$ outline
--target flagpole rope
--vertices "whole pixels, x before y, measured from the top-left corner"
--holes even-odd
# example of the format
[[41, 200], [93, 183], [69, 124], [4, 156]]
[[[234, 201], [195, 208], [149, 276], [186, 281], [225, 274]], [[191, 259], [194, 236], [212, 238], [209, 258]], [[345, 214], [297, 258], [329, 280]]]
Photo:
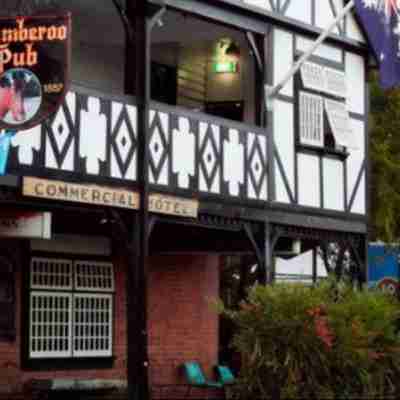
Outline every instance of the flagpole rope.
[[269, 101], [273, 100], [279, 93], [280, 91], [288, 82], [298, 71], [302, 66], [310, 57], [314, 52], [324, 41], [332, 32], [339, 22], [352, 10], [355, 5], [355, 0], [351, 0], [337, 15], [333, 22], [324, 30], [310, 48], [309, 50], [304, 53], [277, 85], [273, 87], [266, 85], [265, 86], [267, 109], [270, 109], [269, 105]]

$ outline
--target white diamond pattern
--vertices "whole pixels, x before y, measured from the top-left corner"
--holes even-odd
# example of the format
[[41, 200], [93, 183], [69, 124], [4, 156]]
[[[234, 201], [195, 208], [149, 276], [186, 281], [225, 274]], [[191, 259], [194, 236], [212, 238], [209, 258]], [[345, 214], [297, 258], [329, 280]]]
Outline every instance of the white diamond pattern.
[[210, 140], [208, 140], [204, 151], [204, 162], [207, 172], [208, 176], [210, 177], [216, 164], [217, 157], [215, 153], [215, 151], [212, 145]]
[[251, 166], [256, 182], [259, 183], [262, 178], [263, 172], [263, 167], [262, 160], [260, 152], [260, 150], [256, 147], [251, 165]]
[[152, 138], [150, 144], [150, 149], [153, 161], [154, 161], [156, 168], [159, 168], [162, 157], [165, 150], [165, 147], [163, 143], [159, 129], [156, 127], [152, 136]]
[[70, 134], [70, 128], [67, 121], [64, 110], [61, 106], [52, 125], [52, 129], [54, 134], [54, 138], [57, 144], [57, 150], [61, 153]]
[[116, 142], [117, 148], [123, 162], [124, 163], [126, 163], [129, 153], [133, 143], [130, 137], [127, 125], [125, 121], [123, 121], [120, 128], [116, 138]]

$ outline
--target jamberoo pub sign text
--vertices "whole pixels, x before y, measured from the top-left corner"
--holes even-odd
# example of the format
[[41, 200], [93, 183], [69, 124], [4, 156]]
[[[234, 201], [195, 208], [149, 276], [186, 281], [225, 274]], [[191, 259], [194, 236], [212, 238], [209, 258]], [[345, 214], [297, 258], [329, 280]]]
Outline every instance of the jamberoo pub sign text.
[[[39, 198], [54, 200], [74, 202], [113, 207], [132, 209], [140, 209], [140, 204], [139, 193], [123, 189], [93, 185], [78, 184], [66, 182], [29, 177], [23, 177], [23, 195]], [[149, 212], [171, 215], [190, 218], [197, 218], [198, 212], [198, 201], [153, 193], [149, 197]]]
[[0, 129], [25, 130], [39, 124], [57, 110], [67, 92], [69, 76], [70, 53], [71, 20], [70, 13], [65, 15], [13, 17], [0, 18]]

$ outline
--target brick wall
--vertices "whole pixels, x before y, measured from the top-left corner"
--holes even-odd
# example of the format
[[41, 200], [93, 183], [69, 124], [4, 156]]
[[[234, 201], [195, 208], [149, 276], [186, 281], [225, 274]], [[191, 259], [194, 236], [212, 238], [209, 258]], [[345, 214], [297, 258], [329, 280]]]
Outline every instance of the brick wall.
[[199, 361], [207, 374], [212, 377], [212, 368], [218, 360], [218, 317], [210, 306], [209, 301], [216, 298], [219, 294], [219, 258], [215, 255], [174, 255], [152, 257], [150, 261], [149, 292], [149, 352], [151, 369], [150, 374], [153, 383], [175, 383], [182, 382], [179, 372], [179, 367], [184, 361], [195, 360]]
[[[126, 285], [124, 266], [121, 259], [114, 259], [116, 292], [114, 304], [114, 310], [118, 323], [114, 324], [114, 346], [113, 351], [115, 359], [113, 368], [97, 370], [90, 369], [82, 370], [30, 371], [22, 370], [21, 365], [21, 320], [20, 316], [21, 310], [21, 268], [21, 264], [19, 261], [16, 273], [16, 340], [13, 342], [0, 341], [0, 392], [8, 391], [13, 392], [22, 390], [24, 383], [32, 379], [52, 379], [56, 378], [75, 379], [126, 379], [126, 338], [125, 309], [125, 283]], [[19, 249], [16, 245], [15, 250]]]
[[[149, 349], [151, 365], [151, 378], [153, 383], [178, 383], [182, 381], [177, 369], [181, 363], [188, 360], [198, 360], [210, 377], [213, 364], [217, 363], [218, 349], [218, 318], [209, 305], [209, 300], [218, 296], [219, 279], [218, 256], [159, 256], [150, 258], [149, 294]], [[73, 379], [126, 379], [126, 324], [125, 267], [122, 259], [114, 259], [116, 286], [114, 309], [117, 322], [114, 325], [114, 368], [103, 369], [40, 371], [29, 371], [21, 369], [21, 268], [20, 261], [16, 272], [16, 328], [17, 336], [14, 342], [0, 341], [0, 391], [19, 392], [27, 381], [34, 379], [52, 379], [56, 378]]]

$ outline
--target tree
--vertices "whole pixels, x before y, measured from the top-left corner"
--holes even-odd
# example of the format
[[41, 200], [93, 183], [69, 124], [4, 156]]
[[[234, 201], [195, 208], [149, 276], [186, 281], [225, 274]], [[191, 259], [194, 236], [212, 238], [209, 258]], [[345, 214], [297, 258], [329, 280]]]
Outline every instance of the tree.
[[380, 88], [375, 74], [372, 75], [370, 84], [371, 94], [370, 131], [370, 165], [371, 169], [370, 182], [371, 214], [371, 226], [370, 239], [395, 244], [400, 242], [400, 199], [400, 90], [384, 91]]

